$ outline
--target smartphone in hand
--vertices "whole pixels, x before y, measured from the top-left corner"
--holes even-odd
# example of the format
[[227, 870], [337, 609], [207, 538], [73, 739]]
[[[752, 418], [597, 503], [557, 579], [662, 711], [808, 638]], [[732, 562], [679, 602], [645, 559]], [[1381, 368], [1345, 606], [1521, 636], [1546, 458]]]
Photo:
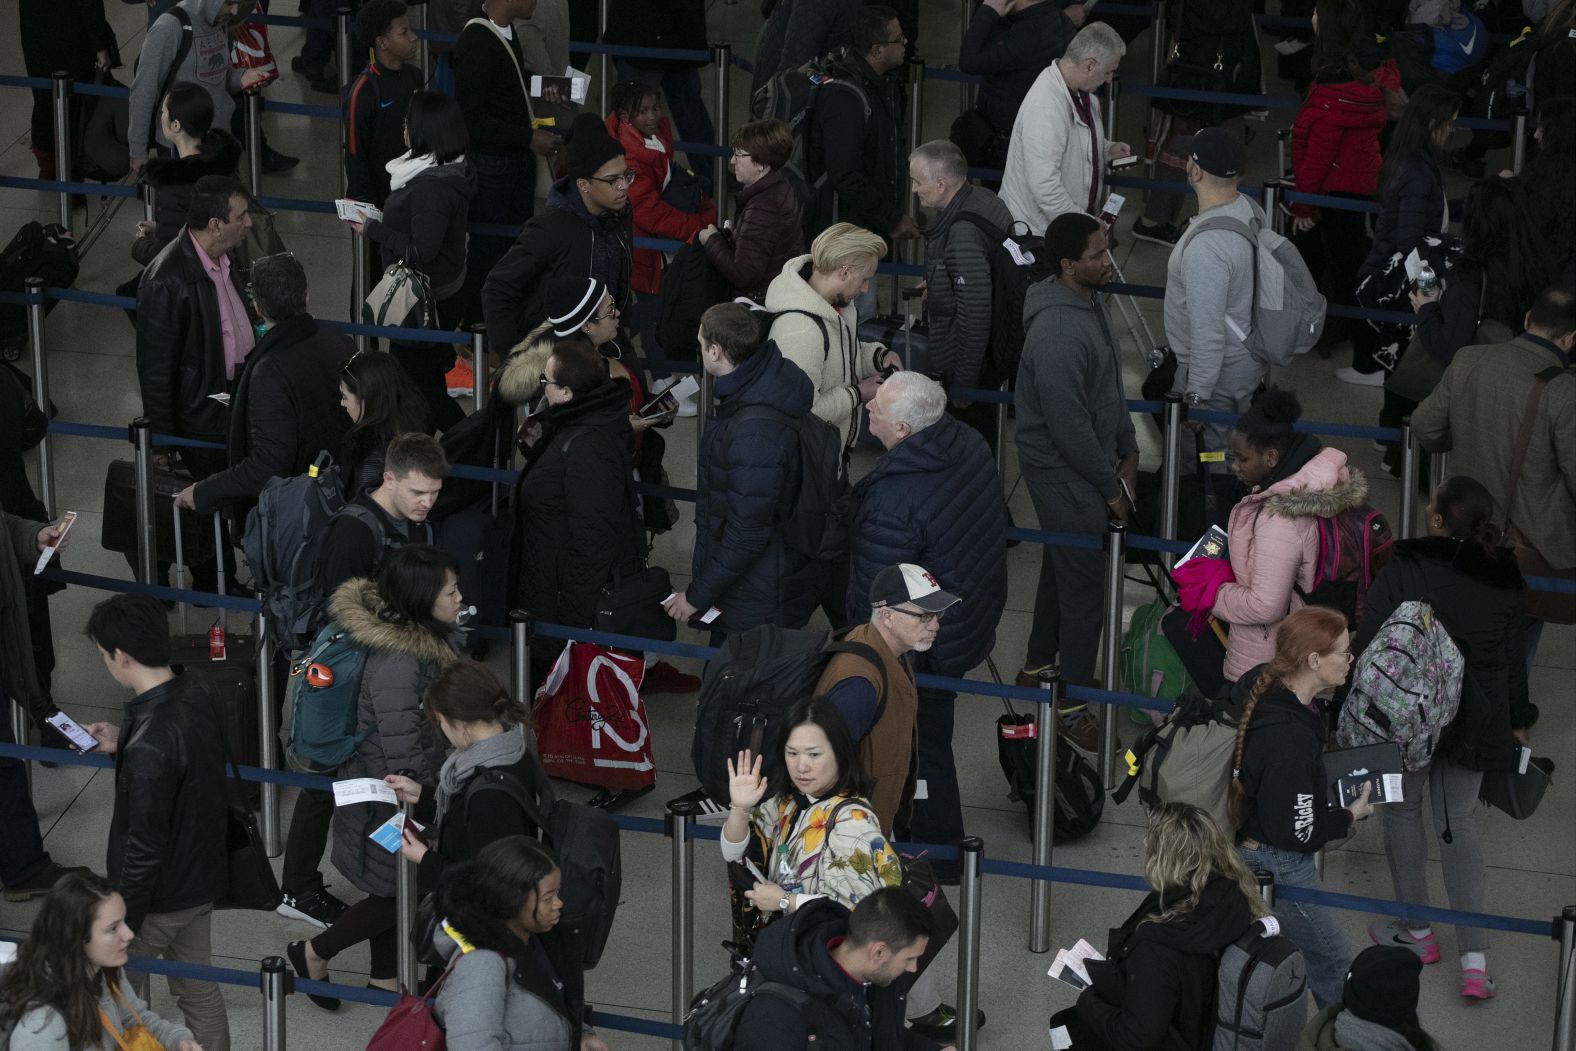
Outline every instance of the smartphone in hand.
[[84, 754], [98, 748], [98, 741], [83, 727], [63, 712], [57, 712], [46, 719], [47, 723], [59, 731], [78, 752]]

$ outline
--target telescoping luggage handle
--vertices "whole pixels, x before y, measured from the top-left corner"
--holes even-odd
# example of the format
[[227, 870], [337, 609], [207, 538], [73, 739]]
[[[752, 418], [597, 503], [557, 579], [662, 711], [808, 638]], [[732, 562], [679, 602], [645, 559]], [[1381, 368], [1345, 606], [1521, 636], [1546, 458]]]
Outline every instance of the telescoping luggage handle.
[[[174, 529], [175, 559], [180, 572], [179, 587], [189, 589], [192, 583], [192, 575], [184, 557], [184, 546], [181, 525], [181, 509], [177, 500], [172, 498], [171, 503]], [[221, 596], [227, 595], [224, 568], [221, 511], [215, 510], [213, 520], [215, 557], [218, 563], [216, 574], [216, 591]], [[179, 605], [180, 613], [180, 632], [183, 636], [189, 633], [188, 620], [189, 603], [182, 601]], [[218, 613], [218, 624], [226, 626], [225, 611], [221, 608]]]

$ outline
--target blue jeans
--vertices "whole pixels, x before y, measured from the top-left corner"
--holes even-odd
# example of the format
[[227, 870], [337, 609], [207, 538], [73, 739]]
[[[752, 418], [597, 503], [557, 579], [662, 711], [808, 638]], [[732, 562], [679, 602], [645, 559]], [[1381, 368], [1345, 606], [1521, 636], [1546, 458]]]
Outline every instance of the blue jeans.
[[[917, 778], [925, 784], [926, 798], [914, 800], [910, 831], [913, 842], [952, 845], [960, 841], [964, 834], [959, 785], [952, 743], [957, 694], [951, 691], [920, 687], [918, 691], [917, 736]], [[938, 872], [956, 863], [936, 862]]]
[[[1303, 953], [1307, 964], [1308, 985], [1317, 1005], [1322, 1008], [1342, 999], [1345, 975], [1353, 958], [1329, 908], [1308, 902], [1284, 900], [1278, 901], [1274, 910], [1284, 933]], [[1287, 851], [1265, 845], [1254, 848], [1239, 844], [1236, 848], [1249, 869], [1271, 873], [1277, 885], [1321, 889], [1313, 854]]]
[[[637, 65], [634, 61], [620, 58], [615, 62], [619, 80], [631, 80], [660, 87], [672, 116], [678, 139], [682, 141], [711, 144], [715, 141], [715, 126], [703, 100], [700, 72], [697, 68], [669, 68]], [[689, 167], [699, 172], [710, 174], [709, 158], [688, 157]]]

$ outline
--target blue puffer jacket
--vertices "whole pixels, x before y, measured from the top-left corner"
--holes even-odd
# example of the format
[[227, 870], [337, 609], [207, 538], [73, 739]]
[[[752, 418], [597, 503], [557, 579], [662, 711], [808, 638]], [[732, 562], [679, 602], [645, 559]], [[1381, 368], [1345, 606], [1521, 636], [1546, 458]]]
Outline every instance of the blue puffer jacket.
[[711, 628], [734, 632], [769, 623], [785, 627], [802, 627], [816, 606], [816, 565], [803, 554], [786, 549], [780, 525], [789, 517], [800, 485], [801, 467], [797, 434], [782, 421], [767, 418], [731, 421], [747, 405], [769, 405], [791, 416], [809, 415], [815, 391], [803, 369], [784, 359], [774, 343], [768, 343], [730, 374], [716, 379], [714, 391], [719, 403], [705, 430], [699, 457], [693, 575], [686, 597], [702, 614], [713, 605], [723, 611]]
[[885, 567], [906, 561], [930, 571], [942, 588], [961, 596], [962, 601], [944, 616], [933, 648], [918, 656], [918, 671], [951, 676], [963, 676], [989, 654], [1006, 597], [1006, 535], [1009, 520], [993, 455], [979, 433], [946, 415], [882, 455], [875, 468], [855, 486], [850, 585], [850, 619], [856, 622], [868, 618], [867, 596], [874, 576]]
[[1424, 156], [1414, 156], [1404, 163], [1384, 187], [1372, 247], [1359, 272], [1359, 278], [1381, 269], [1395, 253], [1407, 254], [1427, 236], [1441, 233], [1446, 201], [1442, 175], [1435, 164]]

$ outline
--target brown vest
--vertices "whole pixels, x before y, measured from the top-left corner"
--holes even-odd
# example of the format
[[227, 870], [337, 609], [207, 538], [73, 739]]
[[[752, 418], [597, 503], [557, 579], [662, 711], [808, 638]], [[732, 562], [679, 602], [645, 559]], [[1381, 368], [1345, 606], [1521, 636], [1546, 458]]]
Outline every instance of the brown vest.
[[[886, 835], [892, 836], [894, 822], [901, 818], [906, 822], [914, 787], [914, 766], [916, 754], [917, 690], [909, 662], [894, 656], [873, 625], [866, 623], [849, 630], [846, 640], [866, 644], [880, 654], [885, 666], [887, 684], [884, 710], [859, 745], [861, 761], [874, 784], [868, 798]], [[818, 696], [827, 693], [835, 684], [852, 677], [868, 681], [879, 696], [882, 686], [880, 673], [863, 657], [853, 654], [835, 654], [823, 672], [814, 690]]]

